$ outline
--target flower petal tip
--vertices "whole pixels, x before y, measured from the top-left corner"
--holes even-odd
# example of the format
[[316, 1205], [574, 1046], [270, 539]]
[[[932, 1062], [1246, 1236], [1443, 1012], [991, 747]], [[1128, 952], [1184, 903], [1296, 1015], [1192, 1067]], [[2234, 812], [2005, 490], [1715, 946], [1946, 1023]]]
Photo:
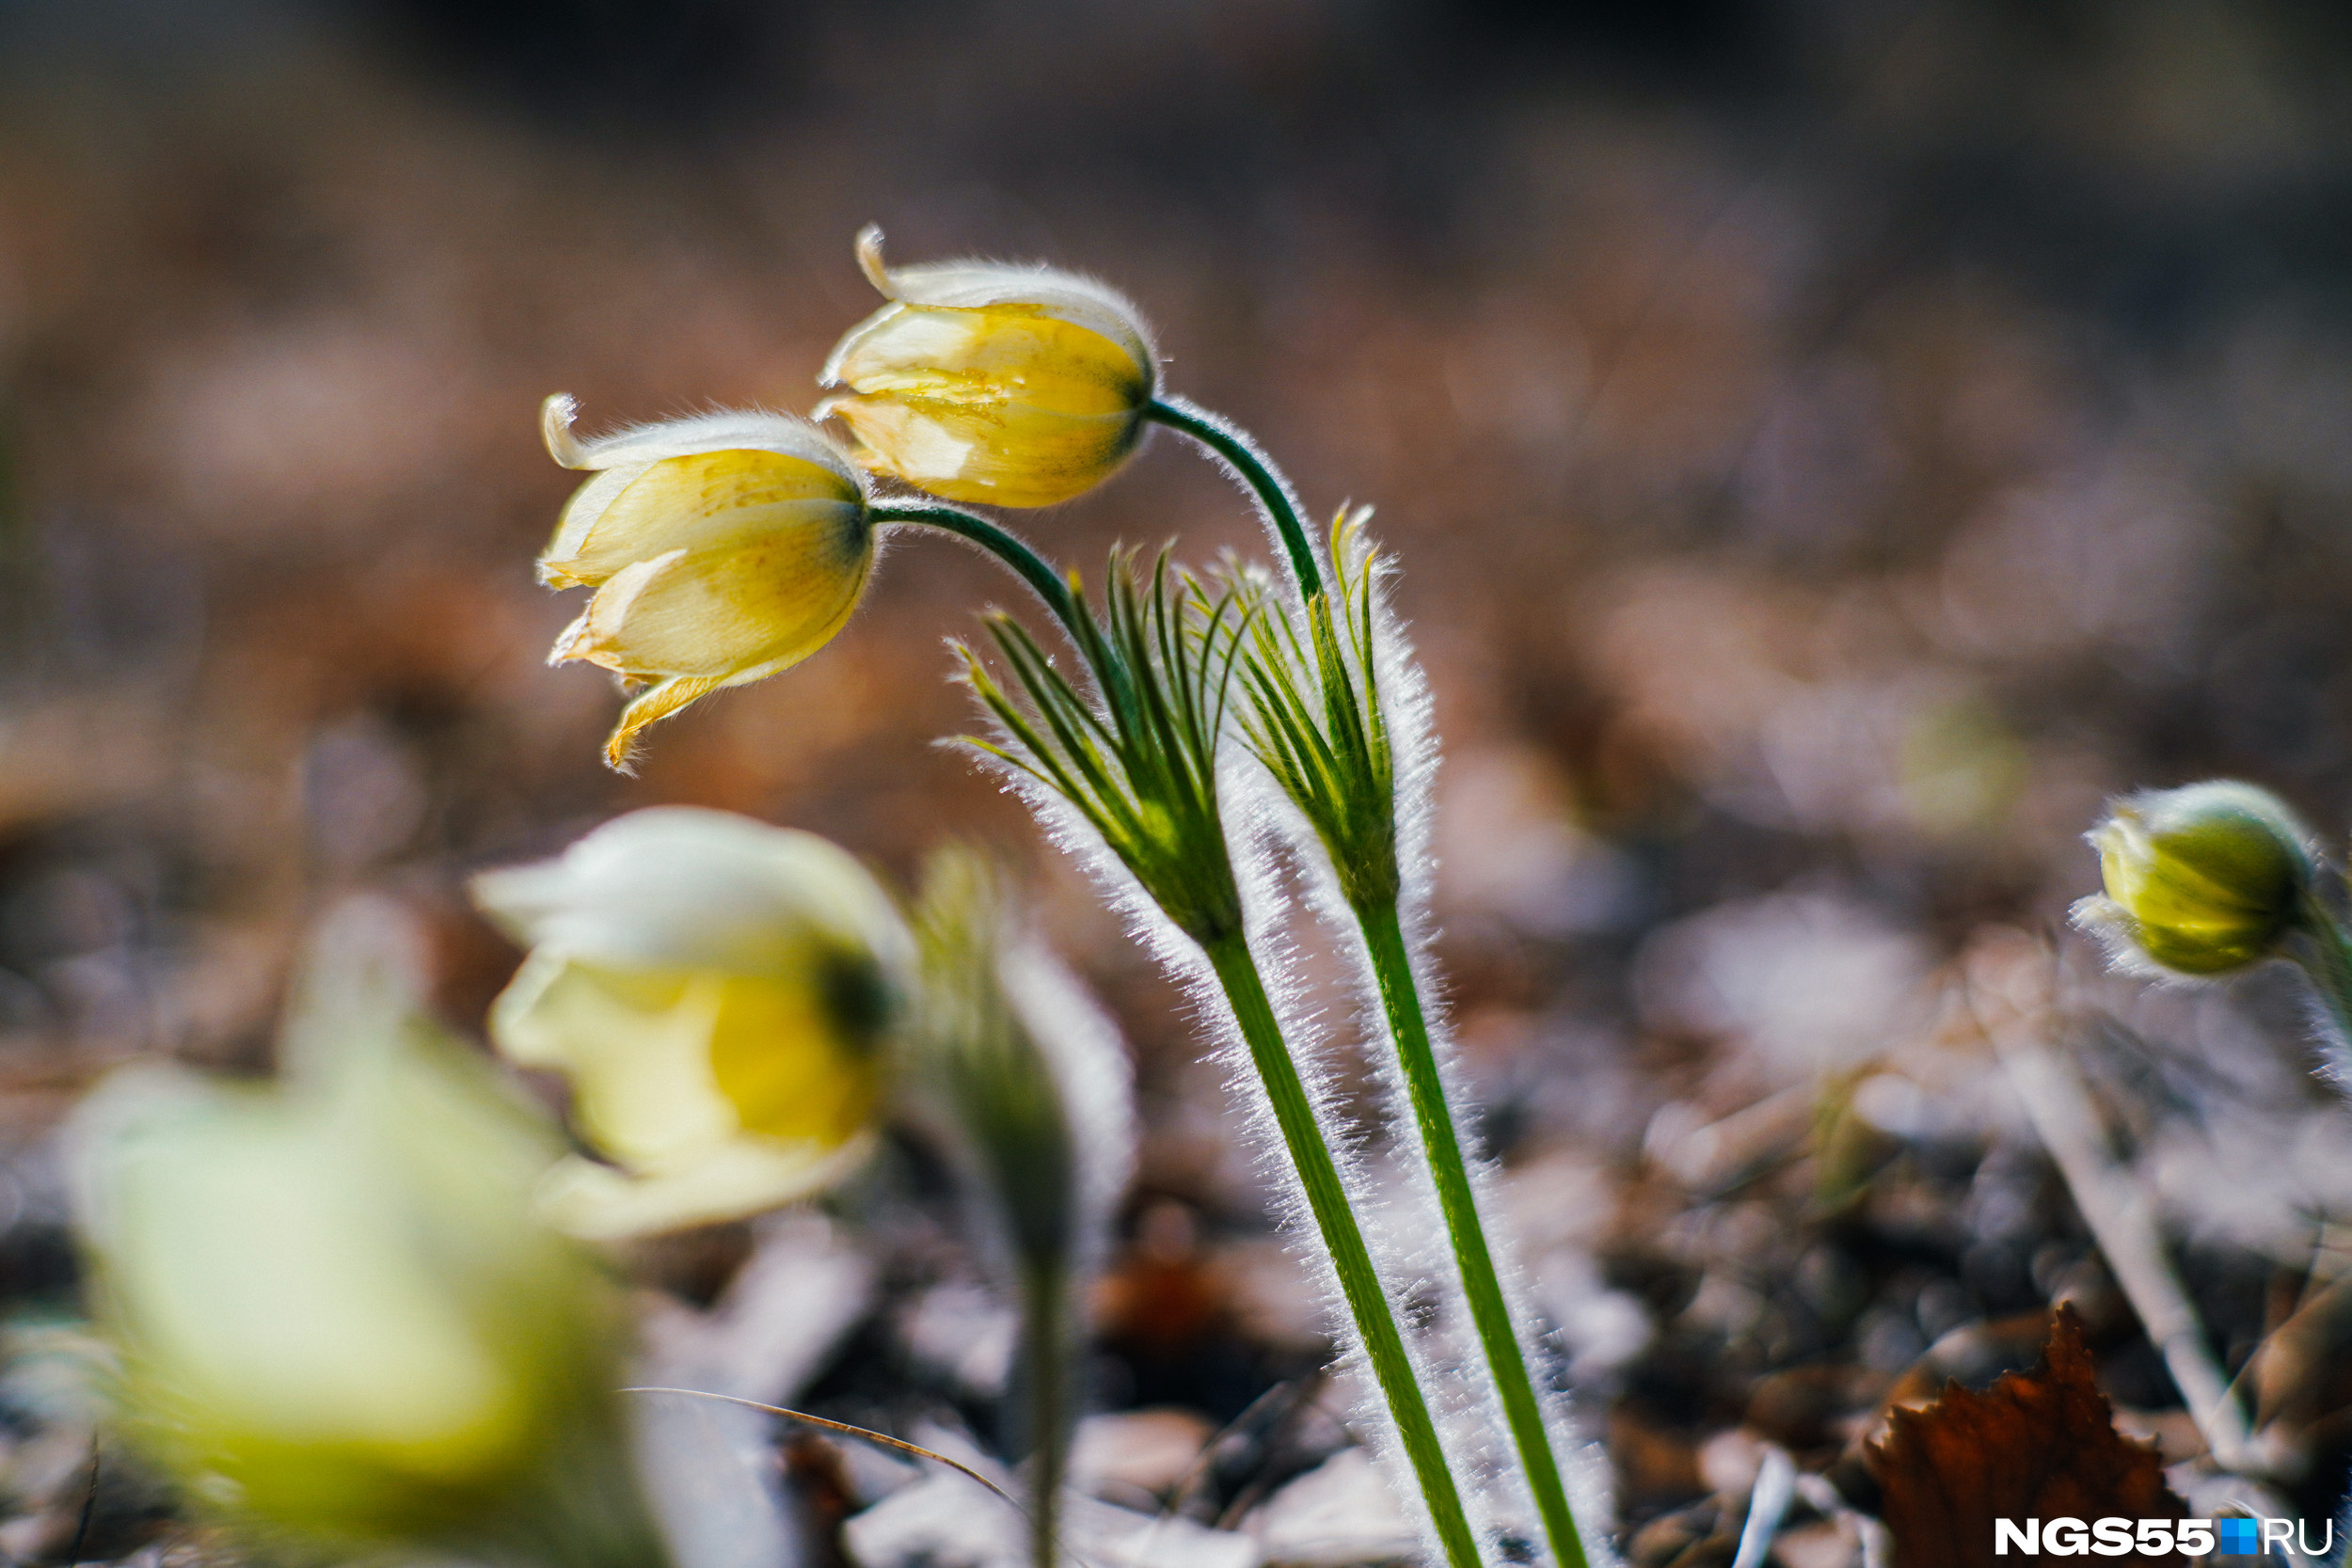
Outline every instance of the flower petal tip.
[[550, 455], [559, 466], [571, 469], [580, 469], [589, 467], [588, 456], [582, 444], [573, 433], [571, 427], [577, 416], [578, 404], [576, 398], [567, 392], [560, 392], [548, 397], [542, 404], [541, 422], [543, 440]]
[[860, 230], [854, 241], [854, 250], [860, 269], [876, 289], [886, 297], [896, 297], [883, 259], [883, 232], [879, 225], [869, 223]]

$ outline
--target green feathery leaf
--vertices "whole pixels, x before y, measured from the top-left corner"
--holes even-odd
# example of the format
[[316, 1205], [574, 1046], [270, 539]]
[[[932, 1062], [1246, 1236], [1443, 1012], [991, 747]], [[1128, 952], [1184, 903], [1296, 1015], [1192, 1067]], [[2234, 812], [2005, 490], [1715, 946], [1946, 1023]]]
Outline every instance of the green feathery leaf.
[[1318, 592], [1307, 600], [1307, 636], [1284, 616], [1261, 614], [1254, 622], [1242, 681], [1251, 706], [1243, 727], [1251, 749], [1309, 823], [1326, 847], [1346, 900], [1358, 909], [1393, 905], [1401, 883], [1396, 846], [1394, 758], [1379, 695], [1375, 649], [1377, 552], [1360, 535], [1366, 510], [1335, 518], [1331, 549], [1340, 593], [1340, 615], [1327, 595]]
[[[1204, 944], [1240, 929], [1240, 903], [1216, 797], [1216, 755], [1234, 664], [1256, 614], [1254, 594], [1230, 584], [1214, 595], [1160, 554], [1147, 579], [1130, 552], [1112, 556], [1102, 610], [1088, 607], [1070, 628], [1092, 692], [1083, 690], [1061, 672], [1025, 626], [1004, 614], [992, 615], [986, 626], [1010, 679], [1000, 683], [973, 650], [964, 647], [965, 681], [1002, 728], [998, 738], [965, 741], [1049, 786], [1074, 806], [1177, 926]], [[1073, 599], [1086, 603], [1073, 577]]]

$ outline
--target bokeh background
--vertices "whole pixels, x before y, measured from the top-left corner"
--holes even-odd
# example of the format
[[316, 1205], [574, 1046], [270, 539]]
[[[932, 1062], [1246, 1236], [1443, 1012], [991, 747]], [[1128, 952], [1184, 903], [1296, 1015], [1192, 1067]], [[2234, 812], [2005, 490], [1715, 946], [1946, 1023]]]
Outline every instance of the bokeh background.
[[[1771, 1441], [1821, 1472], [1931, 1341], [2082, 1301], [2115, 1398], [2185, 1457], [2195, 1434], [1954, 990], [1955, 960], [1997, 926], [2055, 942], [2078, 1057], [2231, 1371], [2341, 1272], [2352, 1147], [2281, 986], [2164, 994], [2105, 978], [2062, 918], [2097, 875], [2080, 837], [2109, 793], [2228, 772], [2275, 786], [2335, 836], [2352, 801], [2352, 18], [2327, 0], [0, 0], [0, 1280], [20, 1320], [70, 1311], [75, 1275], [47, 1134], [87, 1083], [139, 1053], [261, 1069], [291, 960], [321, 909], [354, 888], [397, 896], [435, 933], [443, 1011], [472, 1029], [516, 958], [464, 905], [462, 880], [639, 804], [691, 800], [819, 831], [903, 877], [944, 836], [978, 835], [1021, 866], [1043, 922], [1121, 1018], [1138, 1060], [1147, 1140], [1096, 1373], [1104, 1407], [1180, 1407], [1209, 1430], [1317, 1363], [1316, 1329], [1182, 1003], [1008, 799], [940, 738], [971, 722], [944, 649], [1007, 584], [950, 544], [902, 540], [850, 630], [805, 668], [665, 724], [632, 780], [596, 761], [617, 698], [596, 673], [541, 662], [575, 606], [534, 586], [529, 565], [571, 483], [537, 447], [538, 400], [570, 389], [591, 429], [726, 403], [806, 409], [828, 346], [873, 305], [849, 240], [878, 220], [900, 261], [969, 253], [1047, 260], [1115, 280], [1156, 320], [1172, 386], [1252, 427], [1320, 511], [1370, 500], [1437, 693], [1440, 944], [1471, 1085], [1582, 1419], [1607, 1445], [1639, 1561], [1728, 1558], [1718, 1516]], [[862, 1323], [801, 1394], [878, 1423], [956, 1406], [985, 1426], [988, 1379], [922, 1348], [986, 1311], [936, 1236], [884, 1269]], [[1188, 559], [1263, 546], [1233, 491], [1192, 451], [1163, 438], [1097, 496], [1017, 521], [1068, 561], [1178, 536]], [[2317, 1518], [2342, 1492], [2352, 1360], [2325, 1321], [2301, 1363], [2296, 1502]], [[647, 1277], [690, 1299], [719, 1291], [749, 1243], [728, 1232], [647, 1255]], [[1786, 1568], [1853, 1560], [1853, 1524], [1800, 1508]], [[0, 1484], [25, 1519], [62, 1508], [22, 1463]]]

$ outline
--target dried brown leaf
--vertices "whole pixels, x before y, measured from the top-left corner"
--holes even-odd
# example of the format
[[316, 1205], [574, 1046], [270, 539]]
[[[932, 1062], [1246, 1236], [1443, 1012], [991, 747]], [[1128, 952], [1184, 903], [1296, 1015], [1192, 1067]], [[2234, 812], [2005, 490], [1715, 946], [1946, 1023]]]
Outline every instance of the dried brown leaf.
[[[2055, 1312], [2041, 1361], [2029, 1371], [2006, 1373], [1981, 1394], [1952, 1381], [1926, 1409], [1893, 1411], [1886, 1438], [1867, 1449], [1868, 1465], [1883, 1492], [1883, 1516], [1894, 1538], [1899, 1568], [1994, 1568], [1994, 1520], [2183, 1518], [2186, 1508], [2167, 1485], [2156, 1452], [2118, 1433], [2111, 1408], [2099, 1389], [2075, 1311], [2063, 1304]], [[2004, 1568], [2030, 1560], [2013, 1553], [1996, 1560]]]

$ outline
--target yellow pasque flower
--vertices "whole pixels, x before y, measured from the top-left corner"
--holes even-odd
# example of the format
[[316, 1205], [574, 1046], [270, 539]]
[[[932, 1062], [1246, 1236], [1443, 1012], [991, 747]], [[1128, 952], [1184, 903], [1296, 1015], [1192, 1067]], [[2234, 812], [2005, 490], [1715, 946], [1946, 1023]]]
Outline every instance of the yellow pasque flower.
[[1092, 279], [1040, 267], [968, 261], [885, 268], [880, 230], [869, 226], [857, 238], [857, 256], [868, 278], [892, 302], [851, 330], [835, 348], [819, 378], [834, 394], [815, 412], [845, 420], [860, 442], [859, 460], [876, 471], [951, 500], [1015, 507], [1050, 505], [1071, 499], [1107, 478], [1139, 444], [1158, 377], [1154, 348], [1138, 312], [1124, 297]]
[[558, 640], [549, 661], [585, 660], [648, 686], [626, 707], [606, 749], [609, 761], [621, 768], [638, 731], [716, 689], [762, 679], [803, 660], [840, 630], [858, 602], [875, 560], [875, 537], [862, 475], [837, 447], [804, 420], [762, 412], [723, 412], [658, 422], [584, 442], [571, 432], [575, 400], [559, 393], [543, 407], [543, 433], [549, 453], [565, 467], [596, 471], [569, 499], [538, 565], [543, 583], [597, 590], [584, 612]]
[[2167, 790], [2143, 792], [2112, 803], [2107, 817], [2089, 837], [2099, 853], [2106, 895], [2077, 904], [2077, 921], [2123, 942], [2161, 967], [2184, 974], [2214, 975], [2277, 955], [2281, 940], [2305, 916], [2304, 902], [2317, 869], [2309, 831], [2283, 801], [2267, 791], [2237, 782], [2215, 781]]
[[556, 1167], [542, 1195], [551, 1218], [576, 1235], [615, 1237], [749, 1215], [809, 1194], [843, 1175], [866, 1154], [881, 1082], [881, 1047], [898, 1009], [911, 942], [891, 899], [851, 856], [821, 838], [712, 810], [660, 806], [613, 819], [548, 863], [478, 877], [473, 896], [487, 913], [532, 951], [490, 1017], [494, 1040], [516, 1063], [563, 1071], [572, 1082], [575, 1128], [612, 1164], [576, 1156]]
[[260, 1542], [285, 1541], [328, 1560], [396, 1549], [454, 1559], [580, 1565], [659, 1563], [661, 1555], [635, 1486], [616, 1402], [626, 1329], [608, 1278], [593, 1258], [533, 1213], [534, 1187], [558, 1150], [550, 1130], [492, 1082], [483, 1063], [375, 997], [319, 1033], [307, 1060], [293, 1039], [284, 1086], [227, 1085], [171, 1069], [133, 1069], [100, 1088], [69, 1129], [80, 1228], [91, 1259], [95, 1312], [123, 1358], [119, 1395], [132, 1435], [202, 1504]]

